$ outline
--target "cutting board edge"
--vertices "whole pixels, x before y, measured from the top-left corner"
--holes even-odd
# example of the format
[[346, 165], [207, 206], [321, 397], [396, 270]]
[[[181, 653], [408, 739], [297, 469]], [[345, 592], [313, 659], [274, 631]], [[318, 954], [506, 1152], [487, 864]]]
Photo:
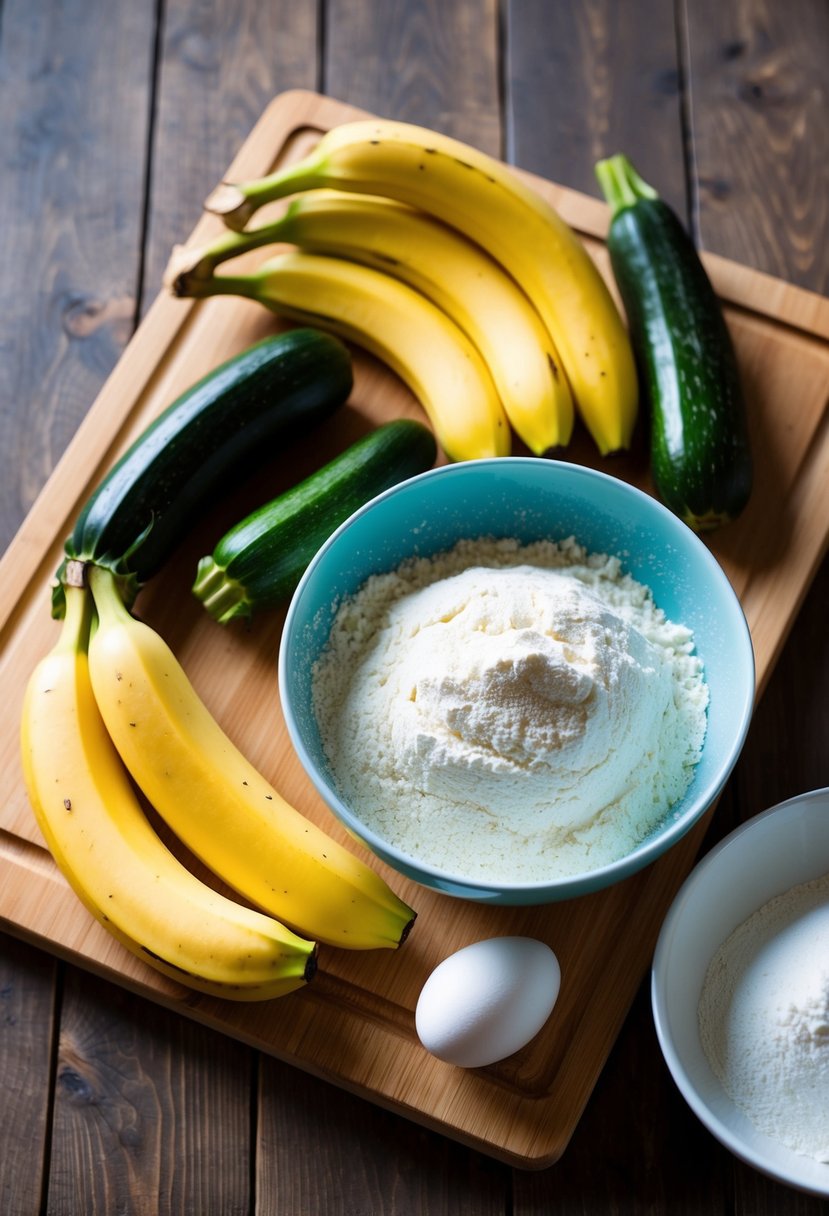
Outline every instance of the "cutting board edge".
[[[125, 974], [87, 954], [81, 953], [9, 918], [0, 911], [0, 931], [88, 974], [159, 1006], [176, 1015], [194, 1021], [212, 1031], [223, 1034], [240, 1043], [358, 1097], [504, 1164], [524, 1170], [540, 1170], [548, 1168], [560, 1159], [575, 1130], [576, 1123], [557, 1136], [537, 1137], [539, 1143], [532, 1155], [523, 1154], [518, 1147], [511, 1149], [509, 1138], [496, 1141], [468, 1131], [461, 1125], [430, 1115], [424, 1106], [396, 1098], [387, 1092], [351, 1081], [348, 1076], [331, 1068], [316, 1066], [310, 1057], [279, 1048], [271, 1043], [263, 1043], [260, 1037], [226, 1021], [182, 996], [149, 986], [146, 980]], [[520, 1098], [532, 1115], [532, 1107], [543, 1103], [544, 1099]]]

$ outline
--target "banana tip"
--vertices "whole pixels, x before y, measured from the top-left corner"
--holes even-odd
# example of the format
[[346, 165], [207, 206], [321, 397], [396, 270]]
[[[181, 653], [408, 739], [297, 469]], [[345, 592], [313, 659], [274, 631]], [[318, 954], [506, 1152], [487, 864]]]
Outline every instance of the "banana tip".
[[403, 945], [407, 939], [414, 925], [417, 915], [417, 914], [413, 912], [410, 919], [405, 926], [399, 938], [398, 947]]
[[534, 454], [544, 459], [552, 460], [566, 458], [567, 442], [563, 440], [559, 441]]

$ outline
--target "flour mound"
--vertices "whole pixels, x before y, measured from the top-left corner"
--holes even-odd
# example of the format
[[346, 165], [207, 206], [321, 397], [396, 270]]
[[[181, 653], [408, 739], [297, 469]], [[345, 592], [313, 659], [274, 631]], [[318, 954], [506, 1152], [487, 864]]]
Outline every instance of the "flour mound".
[[622, 573], [618, 559], [587, 553], [573, 541], [522, 546], [514, 541], [467, 541], [433, 558], [408, 562], [390, 574], [373, 577], [337, 613], [328, 646], [314, 671], [314, 705], [328, 759], [342, 795], [385, 840], [441, 868], [461, 875], [511, 882], [537, 881], [602, 865], [625, 855], [647, 835], [686, 791], [704, 739], [707, 692], [689, 630], [666, 621], [646, 588]]

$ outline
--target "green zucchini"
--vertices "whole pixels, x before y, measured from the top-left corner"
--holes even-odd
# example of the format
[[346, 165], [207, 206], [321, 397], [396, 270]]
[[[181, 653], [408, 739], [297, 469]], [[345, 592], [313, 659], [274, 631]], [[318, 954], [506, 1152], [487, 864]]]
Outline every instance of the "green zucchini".
[[211, 371], [164, 410], [121, 457], [85, 503], [65, 544], [65, 558], [58, 571], [52, 599], [52, 616], [63, 617], [64, 604], [63, 586], [70, 560], [107, 567], [117, 576], [126, 604], [131, 605], [140, 586], [163, 564], [196, 516], [228, 482], [272, 452], [275, 444], [323, 420], [347, 399], [352, 387], [352, 362], [346, 347], [333, 336], [305, 327], [267, 337]]
[[752, 463], [744, 399], [734, 349], [717, 296], [692, 241], [672, 209], [639, 177], [625, 156], [618, 155], [597, 163], [596, 174], [612, 212], [607, 242], [613, 271], [624, 304], [650, 417], [650, 463], [654, 485], [663, 502], [696, 531], [707, 531], [737, 517], [747, 504], [752, 486]]
[[309, 477], [261, 507], [230, 529], [217, 544], [212, 555], [200, 559], [193, 591], [212, 617], [224, 625], [236, 617], [250, 617], [256, 608], [276, 603], [291, 594], [318, 548], [353, 511], [384, 490], [431, 467], [438, 453], [432, 431], [414, 420], [401, 419], [386, 424], [367, 434]]

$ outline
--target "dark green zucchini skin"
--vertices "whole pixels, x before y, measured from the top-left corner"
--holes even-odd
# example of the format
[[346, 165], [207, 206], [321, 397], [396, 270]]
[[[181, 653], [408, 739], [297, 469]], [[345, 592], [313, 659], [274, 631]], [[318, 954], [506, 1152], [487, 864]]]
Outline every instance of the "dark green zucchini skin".
[[650, 457], [653, 482], [662, 501], [696, 531], [709, 530], [736, 518], [746, 506], [752, 487], [752, 463], [744, 399], [735, 353], [718, 298], [693, 244], [673, 210], [630, 170], [622, 185], [636, 197], [608, 196], [614, 208], [607, 241], [613, 271], [625, 309], [650, 418]]
[[[198, 514], [234, 480], [274, 453], [275, 446], [325, 419], [347, 399], [352, 387], [351, 355], [338, 339], [311, 328], [300, 328], [267, 337], [214, 369], [178, 398], [153, 421], [112, 468], [86, 502], [65, 545], [66, 558], [107, 567], [117, 575], [127, 604], [132, 602], [139, 588], [168, 558]], [[59, 568], [53, 598], [53, 616], [63, 616], [65, 560]]]
[[316, 551], [344, 520], [377, 494], [432, 466], [438, 452], [432, 431], [415, 420], [399, 419], [373, 430], [301, 482], [247, 516], [220, 538], [212, 554], [200, 560], [193, 591], [212, 617], [223, 624], [238, 617], [250, 617], [255, 609], [281, 601], [292, 593]]

